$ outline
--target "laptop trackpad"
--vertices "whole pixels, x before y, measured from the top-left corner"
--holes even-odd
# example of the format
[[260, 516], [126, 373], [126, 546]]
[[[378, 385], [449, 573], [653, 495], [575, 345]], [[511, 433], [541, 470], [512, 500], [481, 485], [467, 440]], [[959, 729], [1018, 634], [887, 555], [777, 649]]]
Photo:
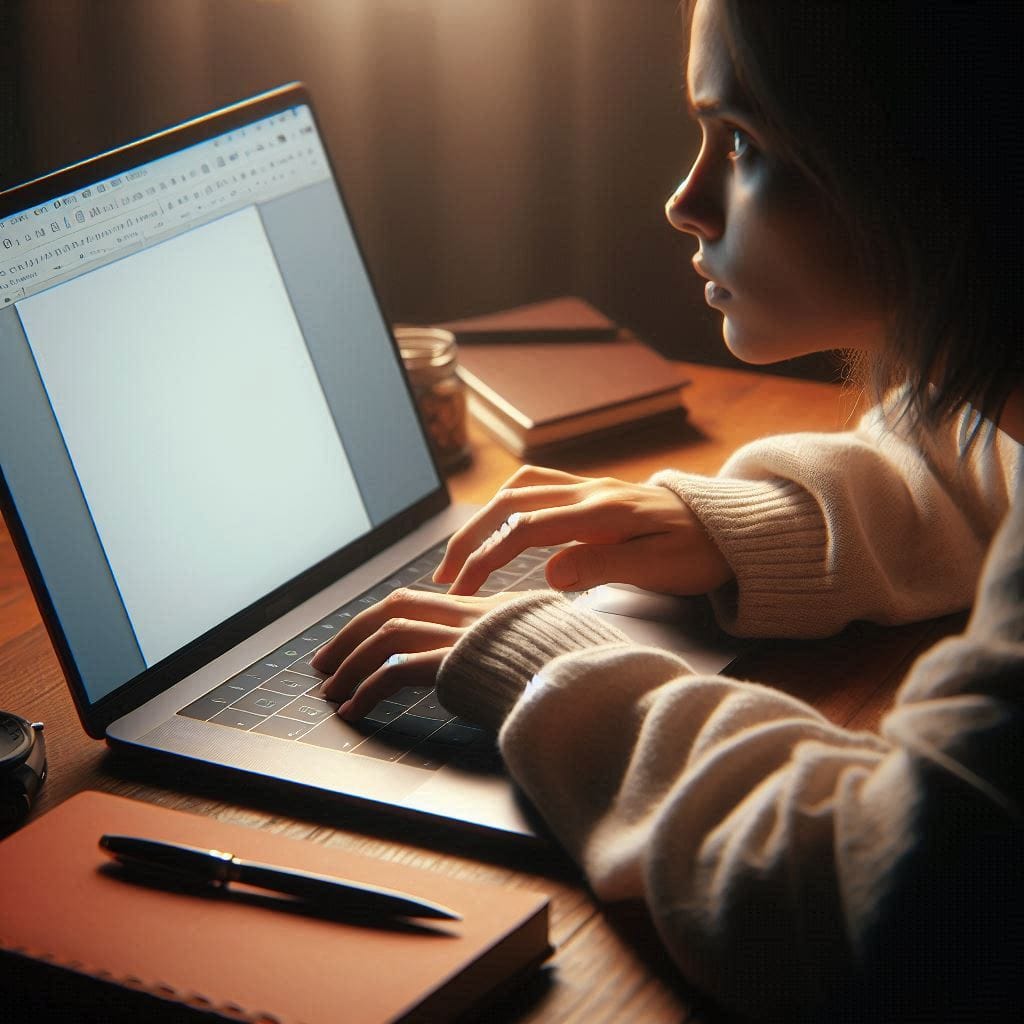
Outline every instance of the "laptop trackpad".
[[700, 673], [717, 673], [737, 657], [743, 648], [741, 641], [724, 635], [715, 625], [704, 599], [660, 594], [621, 584], [607, 584], [592, 589], [580, 595], [577, 600], [581, 605], [598, 614], [638, 643], [668, 649], [685, 658], [694, 670]]

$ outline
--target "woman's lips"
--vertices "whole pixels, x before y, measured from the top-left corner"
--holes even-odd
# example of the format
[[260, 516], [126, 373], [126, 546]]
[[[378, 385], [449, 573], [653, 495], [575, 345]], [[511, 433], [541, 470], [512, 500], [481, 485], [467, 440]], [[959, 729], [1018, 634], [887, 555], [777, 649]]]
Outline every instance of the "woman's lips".
[[718, 303], [724, 302], [731, 298], [731, 293], [726, 289], [713, 281], [708, 281], [705, 286], [705, 298], [707, 303], [712, 306]]
[[705, 287], [705, 297], [708, 304], [713, 305], [718, 302], [724, 302], [732, 297], [728, 290], [714, 281], [704, 265], [703, 254], [699, 252], [692, 258], [692, 264], [697, 274], [707, 280]]

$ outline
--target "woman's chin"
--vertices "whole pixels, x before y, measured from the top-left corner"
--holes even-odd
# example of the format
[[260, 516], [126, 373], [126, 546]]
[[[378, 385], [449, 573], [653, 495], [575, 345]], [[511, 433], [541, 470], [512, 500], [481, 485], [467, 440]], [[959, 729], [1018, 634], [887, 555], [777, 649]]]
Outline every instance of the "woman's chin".
[[723, 339], [728, 350], [741, 361], [753, 365], [767, 365], [789, 357], [785, 354], [778, 354], [780, 347], [778, 339], [766, 339], [741, 328], [727, 315], [723, 321]]
[[789, 335], [764, 334], [742, 327], [733, 318], [726, 316], [723, 321], [723, 339], [728, 350], [741, 361], [753, 365], [767, 365], [826, 350], [827, 346], [808, 344], [806, 340]]

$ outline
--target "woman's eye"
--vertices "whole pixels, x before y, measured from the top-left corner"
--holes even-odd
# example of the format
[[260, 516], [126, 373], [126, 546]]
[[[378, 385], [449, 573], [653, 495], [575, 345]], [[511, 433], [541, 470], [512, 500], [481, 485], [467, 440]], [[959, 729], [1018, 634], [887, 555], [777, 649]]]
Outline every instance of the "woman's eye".
[[732, 147], [730, 151], [730, 156], [734, 159], [740, 159], [749, 154], [752, 147], [751, 141], [748, 135], [739, 128], [731, 128], [732, 142]]

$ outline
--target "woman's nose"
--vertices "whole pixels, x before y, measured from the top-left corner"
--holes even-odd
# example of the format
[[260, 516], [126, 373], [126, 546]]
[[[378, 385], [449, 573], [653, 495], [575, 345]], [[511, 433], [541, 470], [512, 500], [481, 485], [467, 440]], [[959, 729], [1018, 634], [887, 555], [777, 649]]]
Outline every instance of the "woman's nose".
[[713, 239], [720, 235], [725, 226], [721, 200], [706, 166], [699, 156], [691, 171], [668, 200], [665, 207], [666, 216], [672, 226], [680, 231], [692, 234], [702, 239]]

